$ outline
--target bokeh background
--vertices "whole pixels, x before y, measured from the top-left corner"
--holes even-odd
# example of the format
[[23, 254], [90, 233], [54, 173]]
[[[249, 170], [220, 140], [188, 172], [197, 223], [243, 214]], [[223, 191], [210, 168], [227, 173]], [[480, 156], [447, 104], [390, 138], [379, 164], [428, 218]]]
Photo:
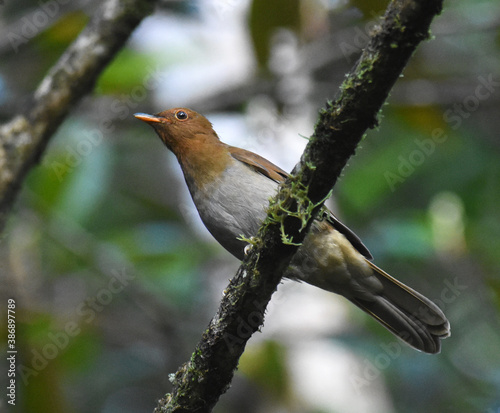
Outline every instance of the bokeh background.
[[[159, 398], [171, 389], [168, 376], [187, 360], [216, 309], [223, 289], [240, 264], [209, 237], [194, 210], [176, 161], [148, 126], [132, 118], [133, 112], [156, 112], [171, 107], [188, 106], [208, 116], [223, 141], [260, 153], [289, 171], [296, 163], [313, 128], [318, 110], [332, 97], [368, 40], [368, 35], [388, 3], [380, 0], [215, 0], [165, 1], [141, 25], [100, 79], [93, 93], [79, 104], [52, 139], [39, 165], [30, 172], [0, 242], [0, 361], [0, 411], [137, 413], [151, 412]], [[264, 328], [251, 339], [229, 391], [221, 399], [214, 412], [394, 413], [399, 412], [500, 412], [500, 326], [498, 321], [500, 282], [500, 5], [496, 0], [446, 1], [443, 14], [432, 23], [432, 40], [421, 44], [382, 110], [380, 127], [368, 133], [337, 184], [329, 207], [362, 238], [381, 267], [436, 301], [451, 320], [452, 336], [443, 342], [442, 354], [430, 357], [407, 347], [343, 299], [305, 285], [284, 281], [270, 304]], [[0, 3], [0, 121], [6, 121], [21, 110], [46, 72], [85, 25], [100, 1], [29, 1]], [[6, 310], [9, 297], [16, 300], [18, 363], [16, 408], [6, 404]]]

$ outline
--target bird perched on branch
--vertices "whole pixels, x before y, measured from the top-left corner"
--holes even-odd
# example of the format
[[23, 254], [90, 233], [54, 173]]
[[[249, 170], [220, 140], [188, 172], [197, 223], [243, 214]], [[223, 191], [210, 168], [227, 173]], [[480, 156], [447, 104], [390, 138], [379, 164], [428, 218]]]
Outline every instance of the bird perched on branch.
[[[243, 149], [230, 146], [220, 141], [210, 122], [203, 116], [187, 108], [175, 108], [152, 115], [137, 112], [134, 116], [152, 126], [163, 142], [177, 157], [193, 200], [201, 218], [207, 228], [220, 244], [241, 261], [244, 257], [245, 243], [241, 237], [250, 238], [256, 234], [265, 217], [269, 199], [276, 194], [279, 183], [285, 180], [287, 173], [261, 156]], [[343, 296], [370, 315], [390, 331], [413, 347], [427, 353], [439, 353], [441, 344], [440, 339], [450, 336], [449, 323], [442, 311], [426, 297], [395, 279], [372, 263], [370, 253], [357, 236], [337, 219], [331, 212], [324, 208], [320, 218], [316, 219], [285, 273], [285, 277], [304, 282]]]

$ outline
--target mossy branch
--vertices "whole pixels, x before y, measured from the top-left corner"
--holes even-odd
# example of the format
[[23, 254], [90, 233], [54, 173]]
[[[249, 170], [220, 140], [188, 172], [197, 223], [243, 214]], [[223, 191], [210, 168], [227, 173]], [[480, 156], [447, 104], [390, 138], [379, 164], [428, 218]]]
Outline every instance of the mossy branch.
[[[433, 18], [441, 12], [443, 0], [395, 0], [390, 3], [380, 25], [374, 31], [368, 45], [342, 85], [337, 98], [320, 111], [314, 133], [292, 175], [281, 188], [268, 210], [268, 216], [256, 237], [252, 239], [252, 249], [227, 288], [219, 308], [190, 359], [172, 377], [173, 391], [160, 400], [155, 412], [210, 412], [220, 397], [229, 387], [240, 357], [249, 338], [262, 326], [266, 307], [278, 285], [285, 270], [303, 239], [311, 223], [367, 129], [375, 127], [378, 123], [377, 116], [392, 87], [402, 72], [408, 60], [420, 42], [428, 38], [430, 24]], [[292, 242], [282, 243], [282, 233]]]
[[99, 76], [126, 42], [129, 36], [142, 20], [153, 11], [153, 7], [157, 0], [106, 0], [99, 8], [84, 30], [68, 48], [57, 62], [50, 70], [34, 93], [24, 113], [18, 115], [6, 124], [0, 126], [0, 232], [4, 227], [8, 214], [27, 173], [39, 160], [49, 140], [71, 110], [84, 96], [90, 92]]

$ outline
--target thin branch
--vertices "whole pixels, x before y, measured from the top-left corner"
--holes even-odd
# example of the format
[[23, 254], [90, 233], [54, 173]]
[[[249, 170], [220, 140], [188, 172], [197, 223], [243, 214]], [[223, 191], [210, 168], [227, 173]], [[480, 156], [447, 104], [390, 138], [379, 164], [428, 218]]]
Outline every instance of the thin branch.
[[122, 47], [132, 32], [142, 20], [146, 16], [153, 11], [153, 7], [157, 0], [107, 0], [97, 11], [87, 26], [51, 69], [33, 95], [32, 100], [26, 111], [0, 127], [0, 232], [3, 228], [9, 211], [27, 173], [38, 161], [50, 138], [64, 119], [79, 100], [91, 91], [99, 75]]
[[[429, 37], [429, 27], [432, 20], [442, 10], [442, 0], [395, 0], [390, 3], [380, 26], [375, 29], [370, 41], [359, 60], [342, 85], [337, 99], [320, 112], [315, 130], [300, 161], [294, 169], [292, 175], [281, 188], [269, 208], [267, 217], [253, 242], [253, 248], [228, 286], [217, 313], [211, 321], [190, 359], [172, 377], [173, 391], [160, 400], [155, 412], [210, 412], [220, 397], [229, 387], [240, 357], [249, 338], [262, 326], [266, 307], [293, 255], [304, 238], [308, 228], [367, 129], [377, 126], [377, 115], [389, 93], [418, 44]], [[293, 242], [281, 243], [282, 229]]]

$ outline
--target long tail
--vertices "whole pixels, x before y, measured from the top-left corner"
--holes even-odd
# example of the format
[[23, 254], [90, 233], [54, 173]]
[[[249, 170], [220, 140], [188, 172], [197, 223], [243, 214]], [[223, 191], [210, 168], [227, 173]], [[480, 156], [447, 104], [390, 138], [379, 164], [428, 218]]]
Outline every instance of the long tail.
[[441, 348], [440, 339], [450, 336], [450, 326], [446, 317], [439, 307], [421, 294], [400, 282], [367, 260], [373, 271], [374, 275], [383, 284], [383, 290], [381, 294], [372, 296], [368, 301], [361, 298], [349, 298], [353, 303], [370, 315], [392, 332], [411, 346], [424, 352], [434, 354], [439, 353]]

